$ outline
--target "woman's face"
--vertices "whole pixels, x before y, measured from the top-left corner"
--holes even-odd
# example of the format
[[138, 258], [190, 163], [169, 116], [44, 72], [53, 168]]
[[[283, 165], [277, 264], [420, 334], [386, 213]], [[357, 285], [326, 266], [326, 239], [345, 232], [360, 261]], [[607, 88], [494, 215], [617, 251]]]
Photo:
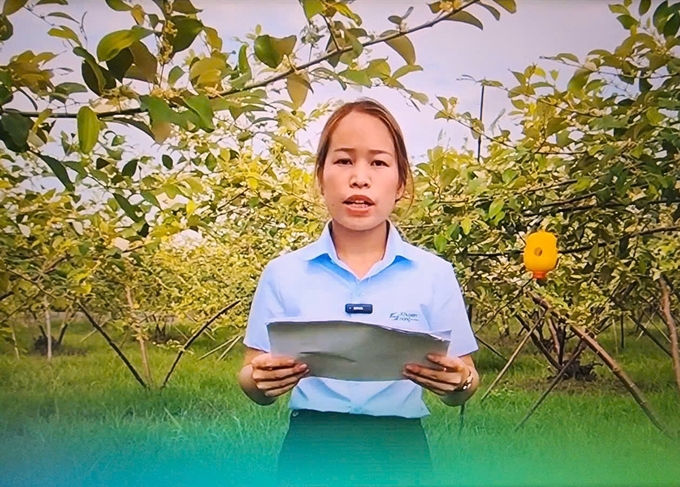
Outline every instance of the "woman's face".
[[375, 117], [361, 112], [353, 112], [346, 116], [337, 124], [332, 136], [320, 181], [321, 190], [332, 219], [337, 223], [350, 230], [359, 231], [371, 230], [385, 222], [393, 211], [396, 201], [403, 195], [403, 188], [399, 180], [396, 152], [389, 130], [382, 121]]

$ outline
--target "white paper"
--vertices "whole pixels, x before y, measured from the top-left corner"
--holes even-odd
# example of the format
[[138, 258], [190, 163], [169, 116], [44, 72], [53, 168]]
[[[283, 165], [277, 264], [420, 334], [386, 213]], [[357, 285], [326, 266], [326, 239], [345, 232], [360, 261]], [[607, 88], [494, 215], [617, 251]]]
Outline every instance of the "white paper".
[[345, 380], [368, 381], [404, 380], [403, 371], [406, 363], [415, 363], [431, 367], [437, 367], [426, 358], [429, 353], [446, 354], [449, 344], [449, 339], [429, 333], [400, 330], [374, 324], [344, 321], [320, 321], [302, 322], [287, 321], [269, 323], [268, 328], [272, 355], [290, 357], [309, 366], [310, 376]]

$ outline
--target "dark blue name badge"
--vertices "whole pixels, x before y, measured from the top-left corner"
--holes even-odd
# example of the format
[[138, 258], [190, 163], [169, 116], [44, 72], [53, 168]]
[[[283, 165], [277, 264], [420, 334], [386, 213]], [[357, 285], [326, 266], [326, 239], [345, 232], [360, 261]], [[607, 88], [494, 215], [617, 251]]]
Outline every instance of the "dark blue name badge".
[[373, 306], [370, 304], [346, 304], [345, 309], [346, 313], [351, 314], [371, 314], [373, 310]]

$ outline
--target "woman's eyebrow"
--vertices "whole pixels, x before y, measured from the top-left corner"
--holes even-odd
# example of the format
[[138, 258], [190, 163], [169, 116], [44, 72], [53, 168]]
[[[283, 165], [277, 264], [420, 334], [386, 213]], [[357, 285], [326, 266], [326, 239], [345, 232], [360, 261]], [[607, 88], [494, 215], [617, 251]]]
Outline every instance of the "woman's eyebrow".
[[[387, 150], [379, 149], [369, 149], [368, 152], [375, 155], [378, 154], [384, 154], [388, 155], [393, 156], [393, 153]], [[337, 148], [332, 152], [342, 152], [355, 153], [356, 149], [349, 147], [339, 147], [341, 148]]]

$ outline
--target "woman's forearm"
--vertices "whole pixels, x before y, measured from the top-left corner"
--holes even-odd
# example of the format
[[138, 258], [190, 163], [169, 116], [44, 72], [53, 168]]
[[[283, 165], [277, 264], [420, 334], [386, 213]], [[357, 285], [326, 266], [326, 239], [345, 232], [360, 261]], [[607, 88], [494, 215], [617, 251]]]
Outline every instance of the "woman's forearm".
[[244, 392], [251, 400], [260, 405], [271, 405], [276, 401], [276, 397], [271, 397], [267, 396], [259, 389], [257, 387], [252, 377], [252, 365], [248, 364], [241, 369], [238, 378], [239, 384]]

